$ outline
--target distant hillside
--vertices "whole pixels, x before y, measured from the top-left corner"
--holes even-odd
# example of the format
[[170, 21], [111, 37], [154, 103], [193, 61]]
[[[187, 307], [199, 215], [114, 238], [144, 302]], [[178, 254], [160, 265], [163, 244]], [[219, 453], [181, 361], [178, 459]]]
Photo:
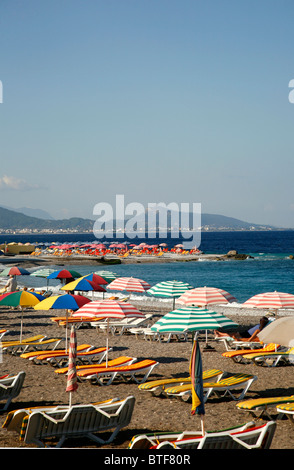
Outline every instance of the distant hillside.
[[76, 217], [68, 219], [54, 220], [47, 220], [29, 216], [22, 214], [24, 213], [17, 212], [0, 207], [0, 229], [5, 230], [14, 230], [29, 229], [44, 230], [48, 229], [55, 230], [78, 230], [82, 231], [91, 230], [93, 226], [93, 221], [89, 219], [78, 218]]
[[42, 219], [54, 220], [54, 218], [46, 211], [42, 209], [36, 209], [24, 207], [18, 208], [14, 208], [16, 209], [6, 206], [1, 206], [4, 208], [12, 211], [17, 212], [24, 214], [28, 216], [34, 217]]
[[[67, 219], [51, 220], [29, 216], [19, 212], [0, 207], [0, 230], [24, 230], [24, 229], [41, 231], [45, 230], [60, 231], [58, 230], [69, 231], [75, 231], [79, 232], [92, 231], [93, 229], [94, 220], [75, 217]], [[215, 214], [202, 214], [201, 221], [202, 230], [214, 231], [219, 230], [273, 230], [278, 228], [276, 227], [254, 224], [242, 221], [238, 219]], [[170, 218], [168, 217], [168, 227]], [[192, 223], [190, 225], [192, 228]]]

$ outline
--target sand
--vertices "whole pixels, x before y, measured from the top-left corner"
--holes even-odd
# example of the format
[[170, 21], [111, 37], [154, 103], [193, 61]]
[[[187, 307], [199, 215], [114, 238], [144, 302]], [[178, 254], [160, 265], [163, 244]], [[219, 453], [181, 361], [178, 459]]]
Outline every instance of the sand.
[[[169, 431], [200, 430], [200, 417], [191, 415], [191, 404], [175, 399], [154, 397], [150, 393], [140, 391], [137, 384], [120, 382], [107, 386], [94, 385], [89, 382], [82, 382], [73, 396], [73, 404], [89, 403], [115, 397], [122, 398], [132, 395], [136, 398], [135, 408], [130, 424], [120, 432], [113, 443], [100, 447], [111, 449], [126, 449], [133, 435], [153, 431]], [[18, 372], [22, 370], [26, 372], [26, 378], [20, 395], [14, 399], [8, 411], [24, 407], [63, 404], [67, 404], [69, 398], [66, 392], [66, 378], [55, 373], [51, 365], [35, 365], [26, 359], [4, 353], [1, 367], [1, 374]], [[150, 379], [188, 375], [191, 350], [191, 342], [174, 341], [169, 343], [151, 342], [130, 334], [124, 334], [120, 336], [110, 336], [110, 345], [113, 349], [109, 358], [113, 358], [123, 355], [129, 355], [139, 359], [151, 357], [160, 363], [154, 370]], [[216, 350], [211, 352], [203, 352], [204, 342], [200, 340], [200, 346], [202, 351], [203, 369], [217, 368], [225, 371], [251, 373], [258, 377], [247, 394], [246, 398], [287, 395], [294, 394], [293, 366], [282, 366], [274, 368], [263, 368], [248, 364], [237, 364], [220, 354], [225, 350], [224, 344], [214, 341], [210, 335], [210, 343]], [[206, 430], [215, 430], [237, 425], [252, 420], [248, 413], [238, 410], [235, 401], [228, 398], [210, 398], [206, 404], [205, 425]], [[39, 311], [27, 309], [24, 315], [24, 337], [42, 333], [50, 337], [65, 336], [65, 329], [56, 325], [50, 318], [61, 313], [60, 311]], [[288, 419], [277, 420], [277, 427], [271, 449], [293, 449], [294, 435], [294, 427]], [[0, 327], [10, 329], [9, 333], [5, 339], [18, 339], [20, 323], [19, 311], [0, 307]], [[79, 328], [77, 332], [78, 344], [87, 343], [97, 346], [106, 345], [106, 334], [93, 328]], [[37, 447], [20, 442], [18, 435], [0, 428], [0, 447]], [[233, 309], [229, 316], [239, 324], [247, 327], [257, 324], [260, 316], [238, 316]], [[97, 444], [87, 439], [74, 439], [66, 441], [66, 447], [75, 448], [96, 448]], [[154, 313], [154, 321], [169, 310], [166, 306], [161, 307], [141, 305], [141, 311]], [[0, 416], [1, 427], [8, 412], [3, 412]]]

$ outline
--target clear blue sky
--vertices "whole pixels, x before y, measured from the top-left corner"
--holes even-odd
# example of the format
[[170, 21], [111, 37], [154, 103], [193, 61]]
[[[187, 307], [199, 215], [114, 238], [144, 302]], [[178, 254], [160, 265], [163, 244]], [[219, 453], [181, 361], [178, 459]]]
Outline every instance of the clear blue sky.
[[16, 208], [23, 206], [47, 210], [56, 218], [73, 216], [90, 217], [96, 203], [105, 201], [114, 204], [115, 194], [124, 194], [127, 202], [201, 203], [203, 212], [227, 215], [251, 222], [294, 227], [294, 105], [289, 102], [289, 81], [294, 78], [294, 0], [96, 0], [0, 0], [0, 77], [3, 87], [3, 102], [0, 106], [0, 204]]

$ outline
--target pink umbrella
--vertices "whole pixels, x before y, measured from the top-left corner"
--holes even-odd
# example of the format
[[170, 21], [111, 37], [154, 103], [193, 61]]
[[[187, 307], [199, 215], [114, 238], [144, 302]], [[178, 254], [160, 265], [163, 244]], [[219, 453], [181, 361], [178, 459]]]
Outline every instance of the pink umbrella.
[[145, 292], [152, 286], [145, 281], [137, 278], [129, 277], [120, 277], [111, 282], [108, 286], [109, 289], [131, 292]]
[[67, 383], [66, 392], [70, 392], [69, 399], [69, 406], [71, 406], [72, 392], [75, 392], [78, 388], [76, 369], [77, 342], [75, 329], [72, 325], [70, 337], [69, 354], [68, 370], [67, 379]]
[[230, 294], [224, 290], [212, 287], [206, 287], [196, 288], [186, 291], [180, 298], [179, 296], [178, 302], [188, 305], [208, 306], [208, 305], [228, 303], [232, 302], [237, 300]]
[[268, 292], [260, 294], [255, 295], [243, 303], [243, 307], [267, 308], [271, 309], [290, 308], [294, 308], [294, 295], [287, 293], [280, 292], [274, 291], [276, 292]]
[[75, 316], [82, 316], [105, 318], [107, 319], [107, 342], [106, 346], [107, 350], [106, 357], [106, 365], [108, 361], [108, 347], [109, 325], [109, 319], [112, 318], [123, 319], [127, 317], [140, 317], [144, 318], [146, 316], [142, 313], [135, 307], [132, 304], [125, 302], [107, 299], [100, 301], [93, 301], [85, 305], [72, 315]]

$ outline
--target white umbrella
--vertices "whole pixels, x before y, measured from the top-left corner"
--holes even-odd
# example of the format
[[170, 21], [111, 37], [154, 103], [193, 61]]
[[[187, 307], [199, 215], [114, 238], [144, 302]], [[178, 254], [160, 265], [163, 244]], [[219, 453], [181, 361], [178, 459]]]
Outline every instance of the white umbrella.
[[273, 343], [280, 344], [287, 347], [294, 347], [294, 317], [282, 317], [272, 322], [265, 327], [258, 335], [259, 339], [264, 343]]

